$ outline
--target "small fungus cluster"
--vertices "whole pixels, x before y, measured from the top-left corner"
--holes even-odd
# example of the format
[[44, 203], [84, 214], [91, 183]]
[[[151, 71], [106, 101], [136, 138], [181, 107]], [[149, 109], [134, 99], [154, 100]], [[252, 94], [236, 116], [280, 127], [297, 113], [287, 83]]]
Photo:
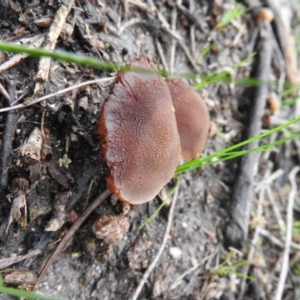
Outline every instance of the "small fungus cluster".
[[[188, 85], [184, 81], [176, 79], [164, 79], [156, 74], [120, 71], [112, 92], [102, 108], [98, 129], [101, 140], [103, 156], [109, 167], [109, 174], [107, 178], [107, 186], [118, 198], [131, 204], [140, 204], [152, 200], [165, 185], [170, 181], [180, 160], [189, 160], [201, 155], [206, 141], [209, 127], [209, 118], [208, 111], [201, 97]], [[133, 62], [130, 66], [154, 69], [153, 65], [147, 57], [142, 57]]]

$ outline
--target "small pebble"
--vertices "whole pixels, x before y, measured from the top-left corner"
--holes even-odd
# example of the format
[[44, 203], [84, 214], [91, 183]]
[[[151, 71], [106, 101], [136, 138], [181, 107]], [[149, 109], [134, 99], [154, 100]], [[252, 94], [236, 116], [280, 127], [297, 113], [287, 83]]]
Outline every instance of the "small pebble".
[[169, 249], [169, 253], [172, 257], [173, 258], [177, 260], [181, 258], [182, 254], [182, 250], [180, 248], [176, 247], [170, 247]]
[[188, 227], [188, 224], [186, 222], [182, 222], [182, 228], [184, 228], [184, 229]]
[[191, 274], [188, 274], [184, 276], [183, 280], [187, 282], [188, 284], [190, 282], [191, 278]]

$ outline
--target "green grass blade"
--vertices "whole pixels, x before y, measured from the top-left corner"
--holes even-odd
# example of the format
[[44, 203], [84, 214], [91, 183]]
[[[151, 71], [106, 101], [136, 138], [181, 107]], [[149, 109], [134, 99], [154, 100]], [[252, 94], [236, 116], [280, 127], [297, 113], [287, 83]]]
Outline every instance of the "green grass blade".
[[58, 298], [51, 296], [44, 295], [19, 289], [5, 287], [3, 284], [3, 279], [1, 275], [0, 277], [0, 293], [2, 293], [14, 296], [20, 297], [24, 297], [30, 299], [50, 300], [63, 300], [62, 298]]
[[180, 185], [180, 183], [177, 183], [173, 189], [171, 190], [167, 196], [167, 200], [166, 198], [156, 209], [139, 227], [138, 230], [140, 230], [146, 226], [160, 211], [164, 206], [168, 200], [174, 193], [179, 187]]
[[231, 4], [231, 5], [224, 14], [222, 19], [217, 25], [218, 28], [221, 28], [225, 26], [231, 22], [233, 20], [238, 18], [248, 11], [250, 9], [247, 9], [238, 3], [237, 4], [234, 0]]
[[[241, 147], [249, 144], [255, 141], [259, 140], [272, 134], [278, 132], [291, 125], [300, 121], [300, 117], [298, 117], [284, 124], [267, 131], [267, 132], [263, 133], [259, 135], [237, 144], [217, 152], [208, 156], [190, 161], [183, 164], [176, 169], [175, 174], [176, 175], [195, 168], [201, 167], [205, 162], [213, 160], [216, 160], [216, 158], [222, 157], [233, 150], [237, 149]], [[252, 151], [252, 149], [248, 150], [244, 150], [247, 151]], [[258, 151], [255, 148], [254, 151]]]
[[[256, 54], [257, 53], [253, 52], [247, 57], [228, 71], [224, 71], [218, 74], [215, 72], [209, 75], [200, 77], [202, 80], [203, 81], [193, 87], [196, 89], [200, 89], [209, 84], [220, 81], [228, 82], [232, 82], [233, 81], [230, 77], [230, 73], [235, 70], [239, 68], [247, 62], [251, 60]], [[243, 81], [246, 82], [246, 81], [247, 80]]]
[[[85, 55], [80, 55], [64, 51], [55, 51], [39, 48], [31, 48], [24, 46], [0, 41], [0, 50], [15, 53], [25, 53], [31, 56], [40, 58], [41, 57], [49, 57], [55, 60], [63, 61], [76, 64], [78, 65], [91, 67], [109, 71], [123, 70], [144, 73], [155, 73], [165, 77], [171, 75], [170, 73], [164, 70], [151, 70], [139, 67], [131, 67], [107, 62]], [[221, 81], [227, 83], [231, 83], [233, 82], [241, 85], [250, 86], [258, 86], [264, 84], [264, 85], [277, 86], [279, 82], [275, 81], [271, 81], [263, 82], [255, 78], [231, 78], [230, 71], [225, 71], [218, 74], [215, 72], [208, 75], [200, 75], [196, 73], [189, 73], [175, 72], [172, 76], [194, 80], [199, 78], [203, 81], [194, 87], [198, 89], [211, 83]], [[233, 70], [237, 69], [254, 57], [255, 53], [253, 53], [231, 69]], [[292, 89], [294, 90], [300, 86], [295, 84]], [[291, 87], [291, 84], [285, 82], [285, 86]]]

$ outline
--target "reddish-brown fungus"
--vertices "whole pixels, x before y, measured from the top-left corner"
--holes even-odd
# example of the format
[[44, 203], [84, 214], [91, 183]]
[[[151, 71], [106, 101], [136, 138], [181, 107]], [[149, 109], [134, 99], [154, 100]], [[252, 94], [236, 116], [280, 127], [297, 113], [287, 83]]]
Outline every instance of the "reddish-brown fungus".
[[185, 82], [179, 79], [167, 79], [166, 81], [169, 89], [175, 110], [175, 113], [181, 146], [181, 155], [184, 160], [187, 161], [200, 156], [202, 154], [206, 141], [210, 124], [208, 110], [202, 98]]
[[[110, 172], [107, 180], [108, 188], [120, 199], [133, 204], [139, 204], [149, 201], [155, 197], [160, 190], [171, 179], [178, 164], [180, 156], [180, 143], [173, 106], [167, 84], [162, 78], [155, 74], [138, 74], [134, 72], [127, 72], [121, 71], [118, 75], [117, 81], [111, 94], [102, 109], [98, 130], [101, 138], [104, 157], [109, 167]], [[154, 68], [148, 58], [143, 57], [130, 65], [147, 68]]]

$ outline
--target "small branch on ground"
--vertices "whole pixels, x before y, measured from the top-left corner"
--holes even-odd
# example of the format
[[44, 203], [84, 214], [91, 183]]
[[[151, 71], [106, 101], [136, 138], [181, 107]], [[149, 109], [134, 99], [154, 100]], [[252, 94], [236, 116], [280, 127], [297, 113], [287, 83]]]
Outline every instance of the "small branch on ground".
[[[175, 57], [177, 41], [175, 38], [172, 38], [171, 42], [170, 53], [170, 67], [169, 69], [172, 76], [174, 71]], [[177, 9], [175, 8], [174, 8], [171, 15], [171, 27], [173, 31], [176, 31], [177, 13]], [[176, 4], [181, 3], [181, 0], [178, 0]]]
[[48, 268], [52, 263], [61, 251], [62, 251], [79, 228], [88, 217], [95, 209], [97, 207], [109, 196], [111, 192], [108, 190], [106, 190], [94, 200], [83, 213], [75, 222], [69, 230], [62, 239], [59, 244], [42, 269], [39, 276], [35, 286], [36, 290], [37, 289], [44, 275]]
[[[251, 246], [249, 252], [248, 251], [247, 261], [248, 263], [244, 265], [242, 272], [244, 275], [241, 280], [239, 298], [237, 298], [241, 300], [245, 298], [246, 282], [247, 276], [249, 272], [251, 265], [250, 265], [253, 260], [255, 256], [256, 250], [258, 246], [261, 226], [257, 226], [255, 229], [254, 236], [251, 242]], [[263, 212], [262, 203], [264, 199], [265, 195], [265, 188], [260, 189], [259, 197], [259, 201], [257, 209], [257, 215], [256, 213], [257, 218], [261, 218], [263, 216]]]
[[[22, 60], [28, 57], [30, 55], [21, 53], [22, 54], [17, 54], [13, 56], [7, 61], [6, 61], [0, 65], [0, 73], [1, 73], [13, 67], [19, 63]], [[30, 47], [28, 48], [40, 48], [43, 43], [45, 39], [45, 36], [43, 35], [38, 35], [29, 39], [33, 41], [27, 45]], [[21, 43], [23, 44], [21, 45], [25, 45], [28, 43], [25, 43], [26, 41], [25, 41]], [[28, 42], [28, 38], [27, 41]]]
[[[74, 0], [67, 0], [65, 5], [63, 1], [61, 6], [57, 12], [50, 28], [47, 43], [44, 48], [50, 50], [54, 50], [58, 38], [65, 23], [67, 17], [70, 11], [74, 4]], [[47, 57], [43, 57], [40, 61], [39, 66], [39, 70], [37, 74], [37, 82], [34, 91], [35, 95], [39, 94], [43, 94], [45, 89], [45, 85], [48, 79], [51, 63], [51, 59]]]
[[[232, 201], [230, 211], [230, 219], [225, 229], [224, 236], [224, 243], [226, 247], [231, 247], [239, 249], [242, 249], [246, 240], [248, 232], [248, 228], [253, 197], [254, 197], [253, 182], [255, 170], [255, 166], [257, 159], [257, 153], [250, 153], [250, 154], [243, 156], [240, 162], [240, 168], [234, 188], [232, 197]], [[266, 103], [268, 89], [267, 85], [263, 84], [256, 88], [254, 96], [252, 109], [246, 139], [260, 134], [263, 114]], [[261, 49], [259, 57], [258, 68], [256, 77], [262, 82], [268, 82], [270, 72], [273, 48], [273, 44], [268, 33], [265, 29], [261, 31]], [[247, 145], [247, 149], [253, 149], [259, 147], [259, 141], [255, 141]]]
[[300, 79], [299, 71], [297, 65], [297, 56], [294, 37], [291, 28], [292, 12], [290, 6], [290, 1], [285, 1], [278, 2], [280, 1], [266, 0], [269, 6], [273, 12], [275, 17], [274, 21], [276, 28], [277, 34], [282, 50], [286, 65], [286, 71], [288, 80], [292, 83], [299, 83]]
[[286, 279], [289, 268], [289, 261], [290, 249], [292, 240], [293, 222], [293, 210], [295, 198], [297, 193], [296, 174], [299, 172], [300, 168], [299, 166], [295, 166], [292, 170], [289, 175], [289, 179], [291, 183], [291, 190], [289, 194], [288, 200], [287, 213], [286, 227], [287, 227], [286, 233], [285, 246], [282, 261], [281, 271], [277, 288], [276, 293], [275, 300], [281, 300], [283, 293]]
[[[19, 113], [15, 111], [10, 111], [7, 115], [3, 137], [2, 145], [1, 164], [1, 174], [0, 183], [2, 188], [6, 187], [7, 185], [7, 179], [8, 175], [7, 173], [9, 166], [12, 150], [13, 149], [12, 142], [13, 141], [18, 119], [19, 117]], [[9, 83], [8, 81], [8, 91], [9, 97], [11, 100], [9, 102], [9, 107], [11, 104], [15, 99], [15, 84], [11, 79]]]
[[12, 103], [10, 95], [8, 93], [2, 84], [0, 82], [0, 92], [10, 104]]
[[164, 53], [163, 48], [157, 36], [155, 38], [155, 44], [159, 55], [161, 60], [161, 62], [165, 71], [169, 71], [169, 68], [168, 68]]
[[34, 256], [36, 256], [42, 252], [42, 250], [40, 249], [37, 249], [33, 250], [24, 255], [19, 255], [7, 258], [4, 258], [0, 259], [0, 270], [5, 269], [11, 265], [19, 262], [26, 259], [30, 258]]
[[173, 218], [175, 207], [176, 202], [178, 197], [178, 193], [179, 187], [178, 187], [175, 192], [173, 198], [170, 209], [169, 213], [167, 226], [165, 232], [162, 243], [157, 254], [156, 255], [154, 259], [144, 274], [134, 294], [131, 299], [132, 300], [137, 300], [140, 293], [145, 283], [150, 275], [152, 271], [155, 267], [161, 256], [165, 248], [169, 235]]
[[80, 83], [80, 84], [73, 85], [69, 87], [64, 89], [50, 94], [39, 98], [27, 103], [16, 105], [13, 106], [0, 109], [0, 113], [10, 111], [19, 109], [34, 105], [43, 101], [57, 96], [70, 91], [84, 86], [87, 85], [93, 84], [106, 82], [108, 81], [112, 81], [117, 77], [110, 77], [106, 78], [96, 79]]

